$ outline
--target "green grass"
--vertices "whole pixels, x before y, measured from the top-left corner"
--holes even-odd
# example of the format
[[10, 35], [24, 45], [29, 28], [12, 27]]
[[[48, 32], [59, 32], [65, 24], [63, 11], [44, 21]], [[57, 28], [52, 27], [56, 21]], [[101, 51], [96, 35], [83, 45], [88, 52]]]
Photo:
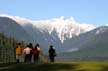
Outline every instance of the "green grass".
[[63, 62], [65, 63], [61, 62], [57, 62], [55, 63], [8, 63], [0, 64], [0, 71], [108, 71], [108, 62], [69, 62], [67, 63]]

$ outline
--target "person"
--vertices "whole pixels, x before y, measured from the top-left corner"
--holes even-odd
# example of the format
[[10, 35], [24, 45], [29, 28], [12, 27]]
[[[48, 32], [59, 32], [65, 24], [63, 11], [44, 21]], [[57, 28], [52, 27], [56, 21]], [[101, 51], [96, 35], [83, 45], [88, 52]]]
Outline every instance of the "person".
[[56, 55], [55, 48], [51, 45], [50, 44], [49, 52], [49, 56], [50, 62], [55, 62], [55, 59], [54, 59]]
[[30, 54], [31, 50], [32, 50], [28, 44], [25, 49], [24, 48], [23, 52], [25, 55], [24, 62], [31, 62], [30, 59], [31, 55]]
[[19, 42], [16, 48], [16, 62], [19, 63], [21, 58], [22, 50], [22, 48], [20, 43]]
[[33, 48], [33, 46], [31, 42], [29, 45], [29, 46], [31, 50], [30, 53], [30, 63], [32, 60], [32, 56], [33, 52], [32, 54], [33, 50], [32, 52]]
[[39, 49], [39, 44], [37, 44], [33, 50], [33, 58], [34, 62], [38, 62], [39, 58], [40, 48]]

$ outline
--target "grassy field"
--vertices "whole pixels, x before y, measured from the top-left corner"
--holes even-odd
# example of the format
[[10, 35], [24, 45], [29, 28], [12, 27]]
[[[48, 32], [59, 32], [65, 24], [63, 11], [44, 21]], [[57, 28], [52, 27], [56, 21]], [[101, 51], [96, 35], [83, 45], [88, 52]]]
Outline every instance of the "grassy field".
[[13, 71], [11, 70], [16, 71], [108, 71], [108, 62], [69, 62], [67, 63], [57, 62], [55, 63], [8, 63], [0, 64], [0, 71]]

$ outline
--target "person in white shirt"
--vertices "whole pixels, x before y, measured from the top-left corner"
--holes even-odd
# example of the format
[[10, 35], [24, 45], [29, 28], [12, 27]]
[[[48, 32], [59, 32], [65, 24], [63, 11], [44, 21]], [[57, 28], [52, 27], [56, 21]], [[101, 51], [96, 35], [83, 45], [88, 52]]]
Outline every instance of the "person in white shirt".
[[23, 52], [25, 55], [24, 63], [25, 62], [30, 62], [31, 61], [30, 54], [32, 49], [28, 46], [30, 45], [27, 45], [25, 49], [24, 48]]

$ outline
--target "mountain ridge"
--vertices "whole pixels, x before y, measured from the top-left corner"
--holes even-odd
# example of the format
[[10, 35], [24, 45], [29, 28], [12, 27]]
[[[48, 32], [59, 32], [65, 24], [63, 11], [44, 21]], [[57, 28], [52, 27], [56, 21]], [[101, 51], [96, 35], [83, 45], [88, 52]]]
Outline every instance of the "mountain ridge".
[[[20, 26], [18, 29], [22, 28], [23, 34], [25, 33], [26, 35], [22, 37], [20, 34], [17, 38], [16, 36], [15, 38], [20, 39], [18, 38], [23, 39], [26, 41], [31, 42], [35, 45], [37, 43], [39, 43], [42, 51], [46, 52], [47, 53], [48, 48], [50, 45], [54, 45], [52, 46], [56, 47], [58, 53], [63, 52], [71, 52], [78, 51], [84, 47], [86, 47], [86, 45], [89, 41], [91, 45], [94, 43], [90, 42], [91, 40], [92, 42], [91, 38], [93, 39], [97, 38], [95, 37], [102, 34], [100, 33], [104, 34], [102, 33], [106, 32], [107, 28], [106, 26], [98, 27], [92, 27], [92, 29], [88, 31], [89, 28], [87, 28], [91, 25], [87, 25], [87, 23], [85, 28], [84, 25], [79, 25], [81, 24], [77, 22], [73, 19], [75, 18], [65, 19], [64, 17], [58, 18], [53, 19], [49, 20], [33, 21], [18, 17], [15, 18], [14, 16], [10, 16], [8, 17], [7, 15], [7, 18], [12, 19], [10, 23], [13, 21], [15, 21], [16, 26], [12, 26], [10, 25], [10, 28], [9, 26], [7, 26], [14, 32], [12, 33], [17, 33], [13, 30], [17, 30], [16, 29], [15, 27]], [[5, 19], [5, 25], [9, 23], [10, 22]], [[9, 31], [5, 28], [4, 30], [7, 30], [6, 34]], [[0, 27], [4, 26], [0, 23], [1, 24]], [[14, 27], [12, 30], [11, 26], [12, 27]], [[3, 21], [2, 19], [1, 23]], [[86, 31], [83, 30], [86, 29]], [[16, 35], [14, 34], [13, 34], [14, 36]], [[83, 27], [82, 29], [80, 28]], [[21, 35], [21, 32], [19, 32], [20, 33]], [[17, 31], [18, 33], [18, 30]]]
[[[30, 41], [32, 40], [30, 39], [32, 39], [26, 31], [18, 24], [16, 23], [18, 22], [16, 22], [10, 18], [6, 17], [0, 17], [0, 33], [4, 34], [6, 36], [14, 38], [17, 40], [24, 41], [26, 42], [27, 41], [27, 42]], [[29, 39], [27, 40], [25, 39], [25, 37]]]
[[[87, 33], [85, 33], [75, 38], [77, 39], [74, 39], [78, 41], [76, 41], [77, 46], [80, 42], [82, 44], [76, 48], [78, 49], [74, 51], [69, 51], [62, 53], [58, 54], [57, 60], [60, 61], [108, 61], [108, 55], [107, 57], [108, 53], [107, 50], [108, 52], [108, 45], [107, 41], [108, 43], [108, 37], [107, 39], [108, 33], [108, 26], [103, 26], [99, 27], [94, 30]], [[98, 32], [100, 29], [100, 33], [97, 34], [97, 30]], [[71, 50], [70, 48], [67, 49]], [[75, 47], [74, 44], [73, 47]], [[81, 38], [81, 41], [78, 40], [80, 40]], [[72, 43], [75, 41], [71, 42]]]
[[67, 19], [66, 19], [63, 17], [57, 18], [46, 20], [34, 21], [20, 17], [16, 16], [12, 16], [4, 14], [0, 14], [0, 16], [3, 16], [11, 18], [17, 22], [19, 24], [27, 31], [30, 32], [26, 29], [29, 27], [29, 29], [33, 30], [32, 31], [36, 29], [40, 30], [41, 32], [44, 31], [48, 32], [50, 35], [52, 31], [55, 30], [57, 34], [57, 35], [62, 43], [64, 43], [62, 42], [68, 38], [72, 38], [73, 36], [77, 36], [81, 33], [84, 33], [91, 30], [95, 28], [95, 26], [94, 25], [86, 24], [81, 24], [75, 21], [73, 17], [71, 17]]

